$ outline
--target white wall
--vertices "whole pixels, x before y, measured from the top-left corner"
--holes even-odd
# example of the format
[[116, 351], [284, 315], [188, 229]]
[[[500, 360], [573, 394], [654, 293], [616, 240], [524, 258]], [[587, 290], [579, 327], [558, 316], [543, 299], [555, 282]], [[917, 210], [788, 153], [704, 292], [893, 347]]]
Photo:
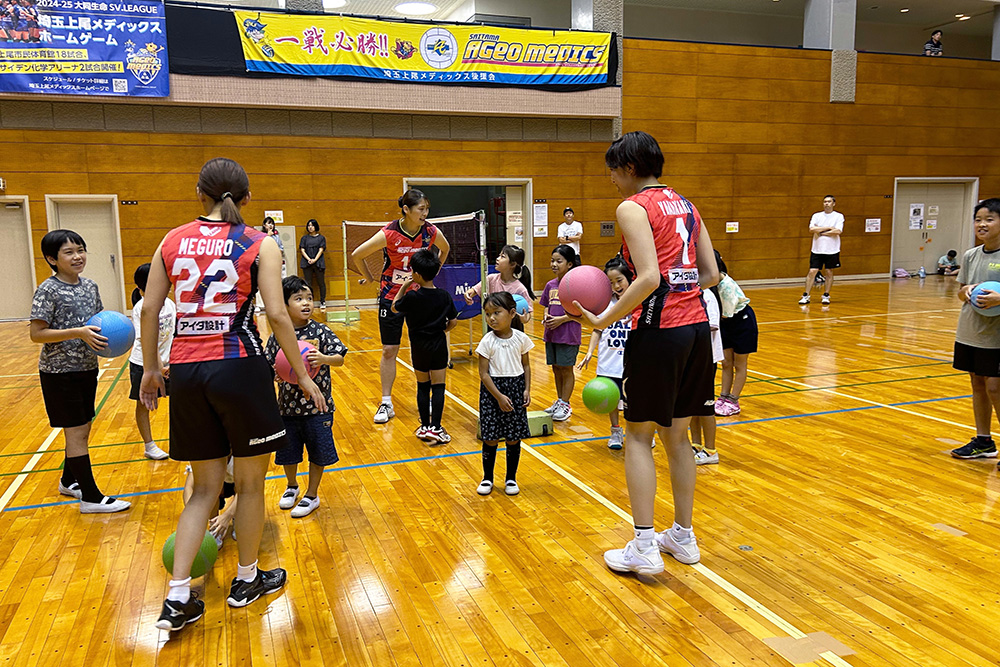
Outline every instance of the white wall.
[[474, 13], [506, 16], [529, 17], [533, 27], [548, 27], [566, 29], [571, 28], [571, 0], [471, 0], [462, 4], [448, 19], [458, 21], [468, 21]]

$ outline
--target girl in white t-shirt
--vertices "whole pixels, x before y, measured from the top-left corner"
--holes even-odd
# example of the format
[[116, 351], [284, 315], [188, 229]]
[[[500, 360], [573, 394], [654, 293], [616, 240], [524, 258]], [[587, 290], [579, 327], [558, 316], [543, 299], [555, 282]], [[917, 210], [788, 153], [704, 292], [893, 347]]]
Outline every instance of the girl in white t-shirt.
[[521, 439], [530, 436], [526, 408], [530, 401], [530, 367], [527, 353], [535, 346], [530, 338], [522, 332], [512, 328], [512, 321], [517, 317], [515, 300], [509, 292], [496, 292], [484, 298], [483, 307], [487, 322], [491, 330], [482, 338], [476, 351], [479, 358], [479, 371], [481, 380], [479, 421], [483, 443], [483, 480], [476, 491], [481, 495], [489, 495], [493, 487], [493, 476], [498, 444], [502, 438], [506, 443], [506, 468], [505, 494], [513, 496], [520, 492], [515, 478], [520, 456]]
[[[719, 458], [716, 447], [716, 419], [715, 415], [693, 417], [690, 424], [691, 441], [696, 464], [701, 465], [719, 463]], [[702, 291], [710, 326], [713, 355], [713, 387], [715, 374], [718, 368], [717, 364], [724, 362], [724, 353], [720, 326], [721, 318], [720, 301], [717, 288]]]
[[[625, 344], [631, 325], [632, 316], [629, 314], [602, 330], [595, 329], [592, 333], [588, 350], [584, 358], [577, 366], [577, 370], [582, 370], [587, 367], [596, 348], [598, 353], [597, 376], [610, 379], [617, 385], [621, 395]], [[606, 262], [605, 271], [611, 282], [613, 293], [613, 300], [604, 312], [608, 312], [632, 281], [633, 276], [627, 265], [621, 257], [616, 257]], [[614, 450], [622, 449], [624, 442], [624, 430], [619, 424], [619, 411], [622, 405], [620, 400], [619, 405], [609, 413], [611, 433], [607, 448]]]
[[[132, 294], [132, 320], [136, 334], [129, 360], [131, 386], [130, 399], [135, 401], [135, 418], [138, 429], [145, 445], [145, 457], [155, 460], [164, 460], [169, 455], [154, 443], [151, 430], [149, 411], [140, 400], [139, 392], [143, 373], [143, 357], [140, 332], [141, 324], [141, 313], [148, 276], [151, 264], [147, 263], [137, 267], [134, 276], [136, 287]], [[176, 305], [167, 297], [159, 314], [158, 323], [158, 349], [161, 365], [161, 372], [166, 380], [168, 376], [169, 358], [176, 322]]]

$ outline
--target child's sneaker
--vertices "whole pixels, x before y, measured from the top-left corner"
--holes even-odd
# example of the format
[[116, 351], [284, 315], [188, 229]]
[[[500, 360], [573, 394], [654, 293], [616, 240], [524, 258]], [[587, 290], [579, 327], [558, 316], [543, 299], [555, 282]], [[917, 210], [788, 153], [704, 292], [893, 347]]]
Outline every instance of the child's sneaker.
[[821, 303], [824, 305], [829, 305], [831, 302], [830, 294], [825, 292], [822, 296]]
[[253, 581], [247, 582], [234, 577], [231, 586], [231, 591], [226, 602], [233, 607], [244, 607], [256, 600], [261, 596], [275, 592], [285, 585], [287, 574], [284, 569], [277, 568], [269, 571], [258, 569], [257, 575]]
[[161, 614], [155, 625], [159, 629], [163, 630], [176, 631], [191, 623], [195, 622], [202, 617], [204, 610], [204, 602], [199, 600], [195, 591], [191, 591], [189, 600], [185, 603], [169, 600], [164, 601]]
[[805, 292], [798, 302], [799, 305], [803, 305], [811, 303], [810, 302], [810, 295], [806, 293]]
[[544, 412], [551, 414], [553, 413], [562, 401], [558, 397], [550, 407], [544, 409]]
[[422, 425], [417, 428], [415, 432], [415, 436], [419, 439], [425, 441], [431, 439], [429, 433], [431, 426]]
[[283, 510], [288, 510], [295, 506], [298, 497], [299, 487], [287, 487], [283, 493], [279, 500], [279, 508]]
[[572, 414], [572, 409], [569, 403], [560, 400], [559, 404], [552, 413], [552, 417], [553, 421], [559, 421], [559, 422], [568, 420]]
[[446, 444], [451, 441], [451, 437], [443, 427], [439, 426], [429, 426], [427, 432], [427, 440], [433, 443], [435, 442], [439, 444]]
[[611, 435], [607, 445], [610, 450], [621, 450], [624, 443], [624, 429], [621, 427], [611, 427]]
[[718, 399], [715, 410], [717, 416], [721, 416], [726, 417], [735, 415], [740, 413], [741, 409], [737, 400], [729, 397]]
[[131, 503], [127, 501], [105, 496], [101, 501], [95, 503], [85, 501], [81, 499], [79, 505], [79, 510], [81, 514], [100, 513], [114, 513], [126, 510], [131, 507]]
[[63, 485], [60, 479], [58, 486], [58, 492], [62, 495], [74, 498], [79, 500], [82, 499], [82, 490], [77, 482], [72, 482], [68, 487]]
[[493, 488], [493, 482], [489, 480], [483, 480], [477, 488], [477, 493], [482, 496], [485, 496], [490, 494]]
[[144, 453], [145, 457], [154, 460], [163, 460], [167, 459], [169, 455], [154, 443], [145, 444], [145, 451]]
[[695, 461], [697, 465], [715, 464], [719, 464], [719, 456], [717, 451], [710, 453], [703, 449], [697, 449], [694, 454]]
[[968, 443], [961, 447], [951, 451], [951, 455], [956, 458], [963, 459], [986, 458], [997, 458], [997, 452], [995, 443], [991, 440], [986, 443], [981, 443], [978, 437], [973, 439]]
[[505, 491], [506, 495], [510, 496], [514, 496], [519, 494], [519, 488], [516, 481], [512, 480], [507, 480], [505, 486]]
[[606, 551], [603, 557], [608, 568], [617, 572], [634, 572], [638, 574], [653, 575], [664, 571], [664, 563], [658, 547], [655, 542], [652, 546], [645, 550], [639, 550], [634, 540], [627, 543], [624, 548]]
[[699, 562], [700, 558], [700, 553], [695, 536], [692, 532], [690, 541], [682, 544], [676, 541], [670, 528], [666, 530], [657, 534], [656, 541], [659, 551], [670, 554], [681, 563], [692, 564]]
[[307, 516], [318, 508], [320, 504], [318, 497], [314, 498], [303, 497], [291, 511], [289, 515], [293, 518], [301, 518]]
[[392, 406], [383, 402], [379, 406], [374, 416], [374, 423], [378, 424], [382, 424], [386, 423], [395, 416], [394, 410]]

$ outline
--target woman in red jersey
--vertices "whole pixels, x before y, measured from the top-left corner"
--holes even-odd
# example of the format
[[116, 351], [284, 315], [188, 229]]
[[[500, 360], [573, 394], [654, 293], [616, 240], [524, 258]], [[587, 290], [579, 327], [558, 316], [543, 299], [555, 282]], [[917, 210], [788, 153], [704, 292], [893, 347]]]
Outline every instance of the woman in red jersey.
[[414, 253], [424, 248], [435, 246], [440, 250], [440, 262], [444, 266], [451, 246], [441, 231], [426, 221], [430, 210], [429, 201], [422, 191], [411, 188], [399, 198], [398, 203], [402, 214], [401, 218], [388, 224], [353, 251], [352, 256], [363, 277], [358, 281], [361, 285], [375, 280], [363, 259], [382, 248], [384, 259], [383, 268], [380, 278], [379, 305], [379, 328], [383, 351], [380, 361], [380, 371], [382, 398], [374, 416], [374, 422], [380, 424], [388, 422], [394, 415], [391, 394], [396, 374], [396, 359], [399, 351], [404, 321], [402, 313], [392, 313], [391, 305], [400, 287], [412, 273], [409, 263]]
[[155, 409], [164, 385], [156, 354], [157, 315], [172, 284], [175, 290], [177, 325], [171, 353], [170, 458], [191, 463], [195, 488], [178, 521], [172, 579], [157, 627], [173, 631], [201, 617], [205, 604], [190, 591], [190, 570], [205, 535], [206, 524], [219, 499], [230, 455], [234, 460], [234, 475], [239, 504], [235, 515], [240, 563], [227, 602], [239, 608], [285, 585], [285, 570], [258, 570], [257, 559], [264, 518], [264, 479], [271, 453], [287, 444], [273, 388], [273, 379], [254, 320], [254, 299], [259, 287], [273, 331], [296, 373], [301, 389], [324, 411], [325, 398], [305, 370], [283, 298], [281, 283], [281, 251], [264, 233], [245, 224], [239, 211], [251, 198], [245, 169], [231, 159], [215, 158], [202, 167], [196, 191], [206, 214], [167, 233], [153, 256], [141, 319], [142, 340], [153, 352], [144, 354], [144, 373], [139, 396], [148, 409]]
[[[695, 206], [659, 181], [665, 159], [655, 139], [645, 132], [630, 132], [614, 142], [605, 154], [612, 181], [625, 198], [616, 211], [623, 238], [622, 255], [636, 278], [611, 309], [598, 316], [583, 310], [583, 317], [596, 329], [602, 329], [632, 311], [632, 323], [624, 354], [623, 394], [626, 425], [625, 470], [636, 536], [624, 548], [605, 552], [606, 566], [615, 571], [654, 575], [665, 569], [660, 551], [672, 554], [679, 562], [694, 564], [700, 557], [692, 526], [696, 466], [685, 436], [691, 417], [714, 414], [711, 336], [701, 290], [717, 284], [719, 277], [711, 241]], [[656, 473], [652, 452], [653, 437], [658, 432], [667, 449], [675, 514], [673, 527], [657, 535], [653, 527]]]

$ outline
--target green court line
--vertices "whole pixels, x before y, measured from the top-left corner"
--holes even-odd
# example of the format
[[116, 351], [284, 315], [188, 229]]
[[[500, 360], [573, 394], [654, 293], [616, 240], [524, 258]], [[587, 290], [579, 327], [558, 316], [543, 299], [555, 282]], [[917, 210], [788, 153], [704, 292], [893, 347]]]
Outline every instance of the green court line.
[[127, 361], [120, 368], [111, 385], [100, 402], [95, 409], [95, 419], [100, 413], [110, 395], [119, 381], [125, 370], [129, 366]]

